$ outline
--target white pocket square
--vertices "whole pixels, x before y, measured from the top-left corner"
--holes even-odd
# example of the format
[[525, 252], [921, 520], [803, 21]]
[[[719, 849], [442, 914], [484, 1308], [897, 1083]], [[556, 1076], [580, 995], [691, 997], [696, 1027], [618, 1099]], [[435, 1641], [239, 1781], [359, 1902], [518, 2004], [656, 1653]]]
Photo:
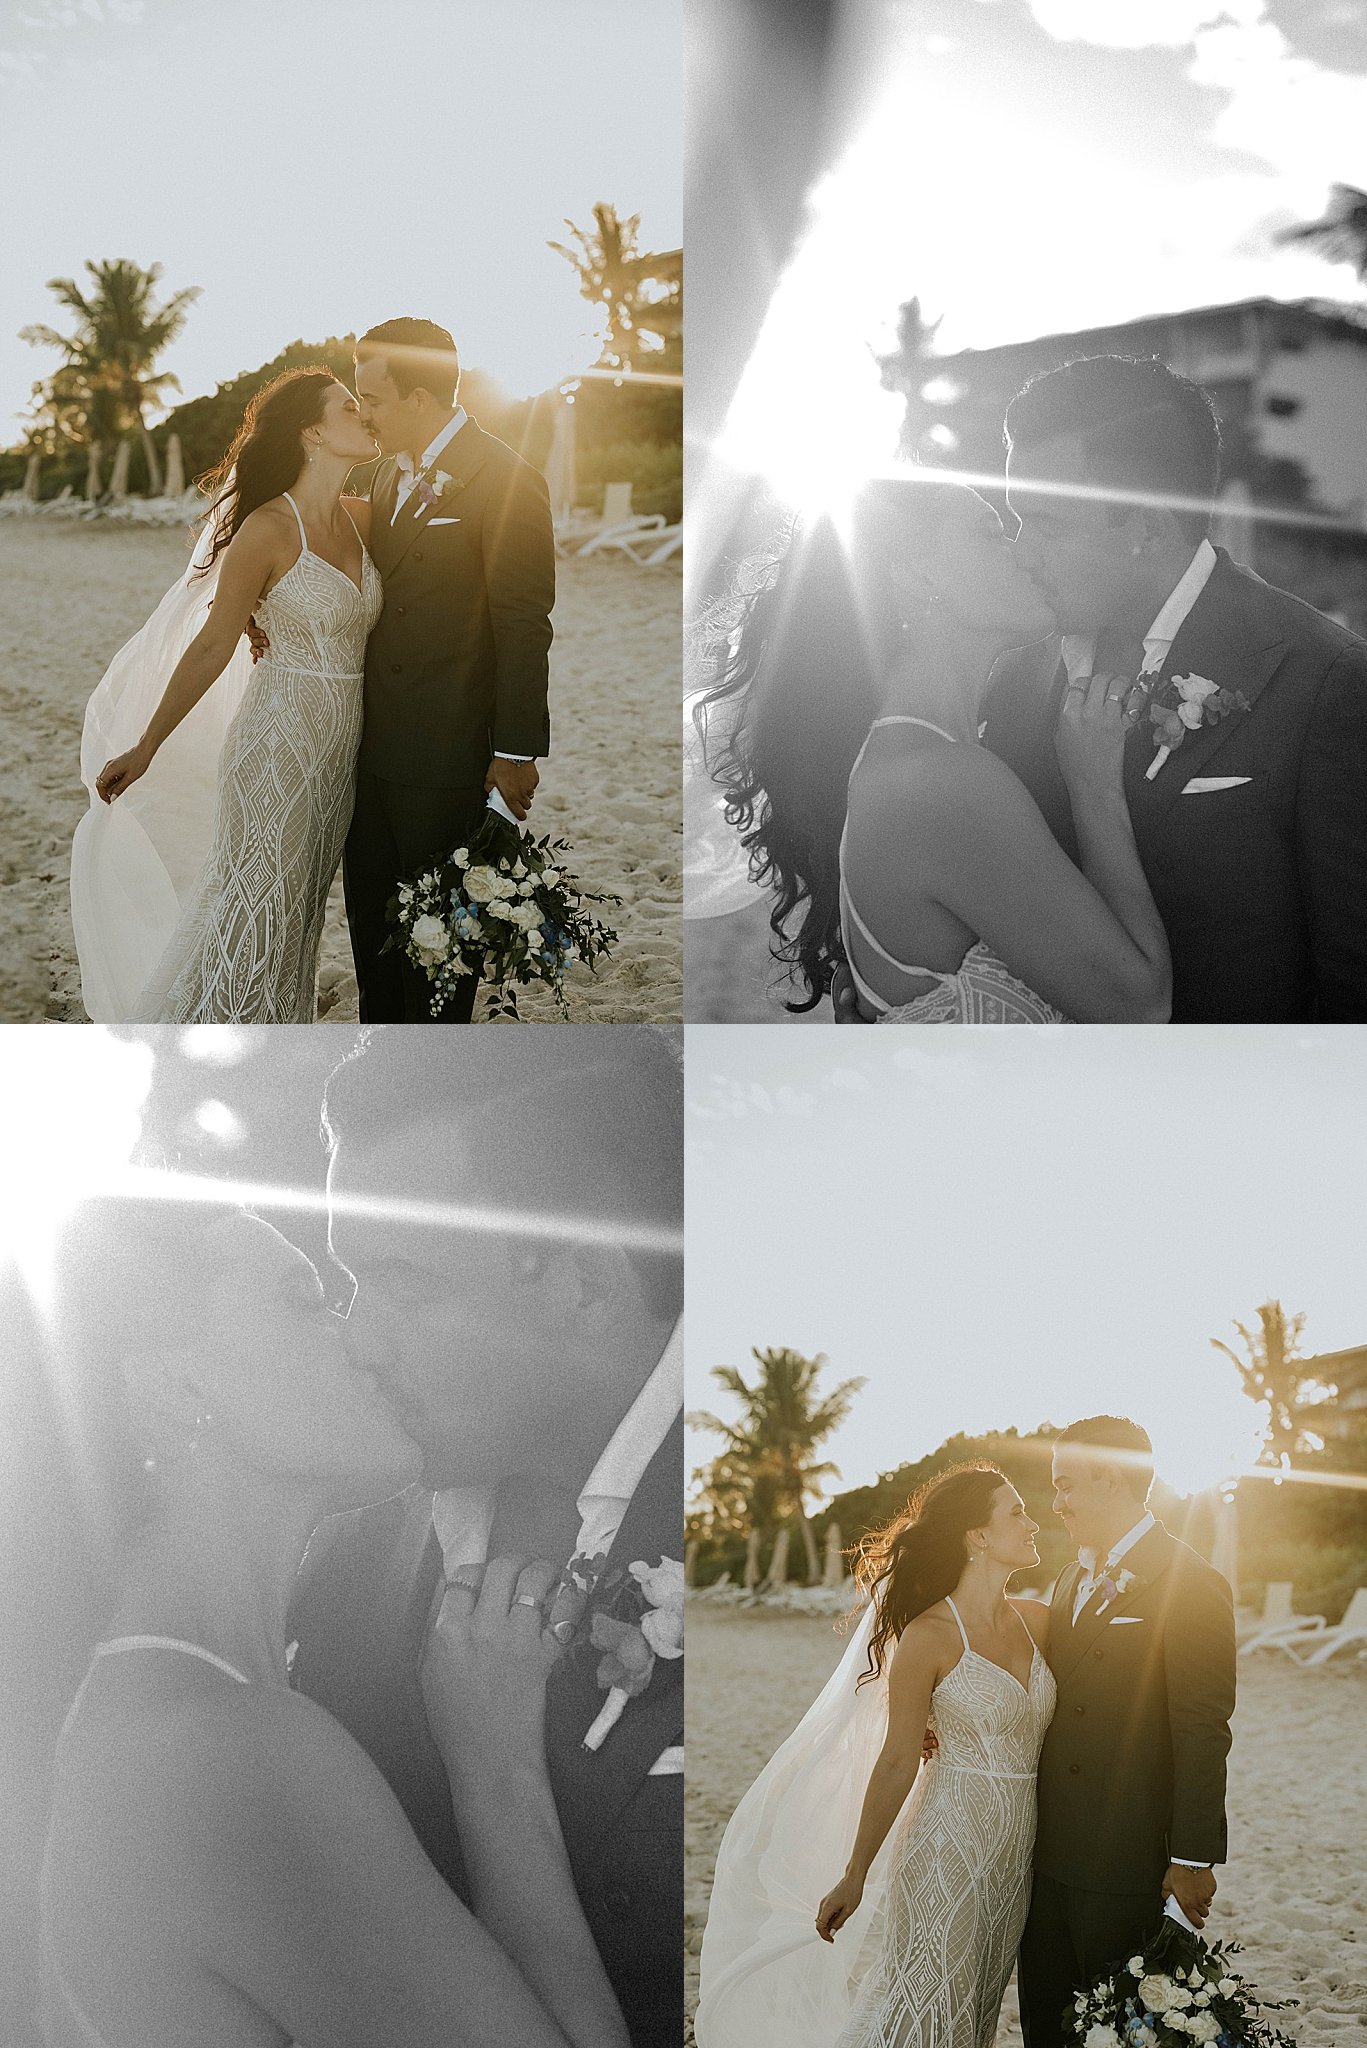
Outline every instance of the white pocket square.
[[429, 527], [445, 526], [461, 523], [458, 517], [433, 517], [428, 520]]
[[1113, 1617], [1109, 1625], [1113, 1626], [1134, 1625], [1140, 1625], [1143, 1620], [1143, 1616], [1131, 1615]]
[[1222, 791], [1247, 784], [1253, 778], [1246, 776], [1230, 776], [1232, 777], [1194, 778], [1186, 783], [1181, 794], [1195, 794]]

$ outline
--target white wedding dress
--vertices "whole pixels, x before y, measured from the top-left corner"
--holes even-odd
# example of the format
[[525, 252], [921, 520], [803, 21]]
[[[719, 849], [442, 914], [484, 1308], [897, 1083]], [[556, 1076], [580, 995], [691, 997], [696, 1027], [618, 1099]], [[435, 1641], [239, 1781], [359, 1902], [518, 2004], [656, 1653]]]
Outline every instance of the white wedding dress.
[[107, 759], [135, 742], [177, 659], [204, 621], [214, 581], [190, 570], [139, 636], [122, 651], [90, 702], [82, 747], [82, 773], [92, 797], [72, 851], [72, 906], [86, 1010], [94, 1021], [290, 1023], [315, 1021], [318, 956], [326, 901], [350, 822], [361, 728], [364, 646], [384, 602], [381, 578], [364, 546], [360, 584], [310, 549], [299, 509], [285, 493], [299, 523], [301, 554], [256, 609], [271, 648], [253, 671], [244, 642], [224, 673], [163, 747], [146, 775], [108, 807], [95, 796], [94, 781]]
[[[942, 972], [900, 961], [883, 947], [854, 907], [845, 878], [845, 847], [848, 822], [840, 844], [840, 906], [846, 958], [855, 987], [880, 1023], [1032, 1024], [1069, 1021], [1056, 1009], [1019, 980], [983, 941], [979, 941], [968, 948], [957, 970]], [[851, 930], [879, 958], [901, 973], [928, 976], [937, 986], [907, 1002], [893, 1005], [878, 994], [859, 973], [849, 941]], [[874, 732], [887, 725], [902, 724], [921, 727], [955, 744], [954, 736], [926, 720], [908, 715], [893, 715], [875, 720], [851, 770], [851, 783], [858, 772]]]
[[1036, 1769], [1057, 1696], [1048, 1664], [1033, 1643], [1028, 1684], [973, 1651], [952, 1601], [964, 1653], [932, 1695], [930, 1720], [939, 1752], [920, 1772], [901, 1816], [871, 1867], [862, 1904], [829, 1946], [814, 1933], [815, 1907], [846, 1864], [868, 1779], [887, 1726], [887, 1675], [856, 1690], [874, 1623], [869, 1609], [829, 1684], [735, 1810], [719, 1853], [701, 1960], [702, 1982], [695, 2029], [699, 2048], [990, 2048], [1029, 1904], [1036, 1811]]

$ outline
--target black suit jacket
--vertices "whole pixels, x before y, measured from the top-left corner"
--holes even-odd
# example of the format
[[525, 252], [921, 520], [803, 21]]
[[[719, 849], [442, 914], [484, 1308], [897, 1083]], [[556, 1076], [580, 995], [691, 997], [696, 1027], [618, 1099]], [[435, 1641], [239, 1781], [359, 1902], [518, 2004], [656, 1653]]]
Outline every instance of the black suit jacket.
[[1235, 1690], [1235, 1642], [1231, 1590], [1221, 1575], [1159, 1524], [1120, 1561], [1136, 1579], [1102, 1614], [1091, 1600], [1074, 1627], [1071, 1608], [1081, 1567], [1075, 1562], [1059, 1578], [1052, 1596], [1048, 1658], [1058, 1689], [1057, 1707], [1041, 1752], [1035, 1867], [1062, 1884], [1093, 1891], [1156, 1897], [1171, 1857], [1218, 1862], [1226, 1857], [1225, 1782]]
[[555, 587], [553, 534], [548, 491], [541, 474], [469, 419], [436, 461], [452, 480], [440, 503], [425, 512], [412, 492], [391, 527], [400, 474], [394, 460], [381, 463], [372, 482], [371, 553], [384, 581], [385, 604], [367, 645], [360, 768], [385, 781], [425, 788], [481, 791], [493, 752], [541, 756], [549, 753], [548, 665]]
[[[1139, 853], [1168, 936], [1173, 962], [1173, 1022], [1361, 1021], [1367, 1018], [1367, 643], [1284, 592], [1276, 590], [1217, 550], [1217, 566], [1175, 638], [1161, 676], [1196, 674], [1243, 693], [1252, 708], [1190, 733], [1151, 782], [1145, 773], [1153, 758], [1151, 726], [1143, 719], [1127, 743], [1125, 785]], [[1054, 752], [1053, 733], [1065, 680], [1054, 642], [1007, 660], [994, 678], [987, 706], [987, 743], [1028, 786], [1061, 846], [1076, 862], [1077, 846], [1069, 804]], [[1196, 777], [1247, 777], [1237, 788], [1183, 796], [1185, 783]]]
[[[647, 1691], [632, 1701], [598, 1753], [584, 1752], [581, 1740], [605, 1699], [596, 1682], [598, 1655], [586, 1647], [553, 1673], [547, 1713], [547, 1762], [580, 1901], [631, 2031], [633, 2048], [674, 2048], [682, 2033], [683, 1778], [649, 1775], [661, 1752], [683, 1741], [683, 1660], [657, 1660]], [[419, 1662], [428, 1614], [442, 1572], [441, 1551], [421, 1502], [409, 1495], [338, 1523], [328, 1553], [298, 1602], [291, 1622], [298, 1642], [293, 1683], [332, 1713], [365, 1748], [393, 1788], [429, 1857], [460, 1896], [468, 1896], [445, 1770], [428, 1728], [421, 1696]], [[643, 1476], [610, 1552], [610, 1564], [682, 1556], [683, 1441], [681, 1414]], [[501, 1497], [491, 1549], [521, 1547], [517, 1516], [509, 1527]], [[578, 1519], [571, 1509], [560, 1530], [566, 1555], [573, 1543]]]

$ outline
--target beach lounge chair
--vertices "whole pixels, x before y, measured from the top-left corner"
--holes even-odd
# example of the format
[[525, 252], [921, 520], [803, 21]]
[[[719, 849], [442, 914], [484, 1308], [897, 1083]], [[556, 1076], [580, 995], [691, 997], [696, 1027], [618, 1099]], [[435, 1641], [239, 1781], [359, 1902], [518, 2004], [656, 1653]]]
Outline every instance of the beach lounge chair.
[[1345, 1648], [1355, 1648], [1361, 1653], [1367, 1650], [1367, 1587], [1359, 1587], [1353, 1594], [1342, 1620], [1330, 1628], [1322, 1624], [1317, 1628], [1306, 1628], [1294, 1635], [1278, 1636], [1270, 1646], [1282, 1650], [1295, 1661], [1306, 1666], [1320, 1665]]
[[660, 566], [682, 547], [683, 524], [667, 525], [657, 514], [652, 524], [600, 535], [580, 553], [619, 551], [640, 568], [653, 568]]
[[602, 518], [593, 534], [577, 551], [583, 557], [609, 547], [613, 547], [630, 537], [651, 533], [661, 535], [667, 526], [661, 514], [644, 515], [631, 513], [632, 487], [631, 481], [606, 484], [605, 488]]
[[1241, 1655], [1263, 1646], [1279, 1633], [1294, 1632], [1305, 1626], [1316, 1623], [1323, 1624], [1323, 1617], [1311, 1617], [1295, 1614], [1292, 1605], [1293, 1588], [1291, 1582], [1270, 1582], [1266, 1585], [1262, 1610], [1256, 1614], [1246, 1610], [1236, 1613], [1236, 1633]]

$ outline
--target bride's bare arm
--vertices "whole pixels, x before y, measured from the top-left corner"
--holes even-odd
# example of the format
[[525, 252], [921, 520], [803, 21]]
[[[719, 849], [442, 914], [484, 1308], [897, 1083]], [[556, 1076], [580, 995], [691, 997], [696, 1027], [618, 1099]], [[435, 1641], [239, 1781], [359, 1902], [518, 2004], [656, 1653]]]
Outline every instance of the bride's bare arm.
[[[261, 1692], [234, 1702], [231, 1722], [188, 1735], [162, 1776], [156, 1811], [142, 1816], [123, 1874], [137, 1905], [141, 1945], [160, 1944], [177, 1976], [187, 1963], [221, 1995], [224, 1986], [308, 2048], [477, 2048], [495, 2040], [532, 2048], [590, 2048], [594, 2040], [625, 2042], [625, 2032], [573, 2035], [554, 2018], [498, 1942], [450, 1890], [422, 1849], [392, 1791], [365, 1753], [331, 1717], [304, 1697]], [[509, 1853], [536, 1816], [519, 1806], [506, 1813]], [[529, 1938], [536, 1938], [535, 1899], [528, 1899]]]
[[[873, 800], [861, 830], [866, 843], [885, 844], [881, 867], [892, 888], [899, 875], [913, 874], [920, 890], [947, 909], [1000, 957], [1017, 977], [1071, 1019], [1081, 1022], [1163, 1022], [1171, 1011], [1171, 968], [1166, 936], [1140, 862], [1119, 773], [1120, 719], [1093, 701], [1106, 679], [1096, 678], [1085, 704], [1076, 702], [1070, 717], [1112, 717], [1115, 758], [1084, 775], [1073, 762], [1069, 778], [1085, 872], [1080, 872], [1061, 850], [1024, 784], [994, 755], [966, 744], [919, 751], [908, 773], [889, 761], [868, 793]], [[861, 881], [858, 892], [865, 903], [877, 904]], [[1084, 748], [1096, 745], [1096, 732], [1082, 736]]]
[[429, 1723], [446, 1767], [473, 1905], [480, 1920], [520, 1969], [576, 2048], [629, 2048], [627, 2030], [578, 1897], [547, 1773], [544, 1724], [546, 1680], [562, 1652], [544, 1626], [544, 1605], [558, 1576], [551, 1564], [501, 1556], [487, 1565], [478, 1594], [458, 1584], [445, 1589], [424, 1660], [423, 1685]]
[[265, 506], [249, 516], [222, 555], [214, 597], [206, 623], [180, 659], [137, 745], [107, 763], [97, 780], [97, 791], [108, 804], [145, 773], [160, 746], [224, 671], [255, 605], [272, 579], [285, 565], [284, 531], [277, 515]]
[[843, 1878], [821, 1902], [817, 1912], [817, 1932], [828, 1941], [859, 1906], [869, 1868], [900, 1813], [920, 1767], [932, 1693], [943, 1672], [938, 1630], [934, 1623], [918, 1616], [904, 1631], [893, 1654], [888, 1674], [888, 1732], [871, 1772], [850, 1857]]

